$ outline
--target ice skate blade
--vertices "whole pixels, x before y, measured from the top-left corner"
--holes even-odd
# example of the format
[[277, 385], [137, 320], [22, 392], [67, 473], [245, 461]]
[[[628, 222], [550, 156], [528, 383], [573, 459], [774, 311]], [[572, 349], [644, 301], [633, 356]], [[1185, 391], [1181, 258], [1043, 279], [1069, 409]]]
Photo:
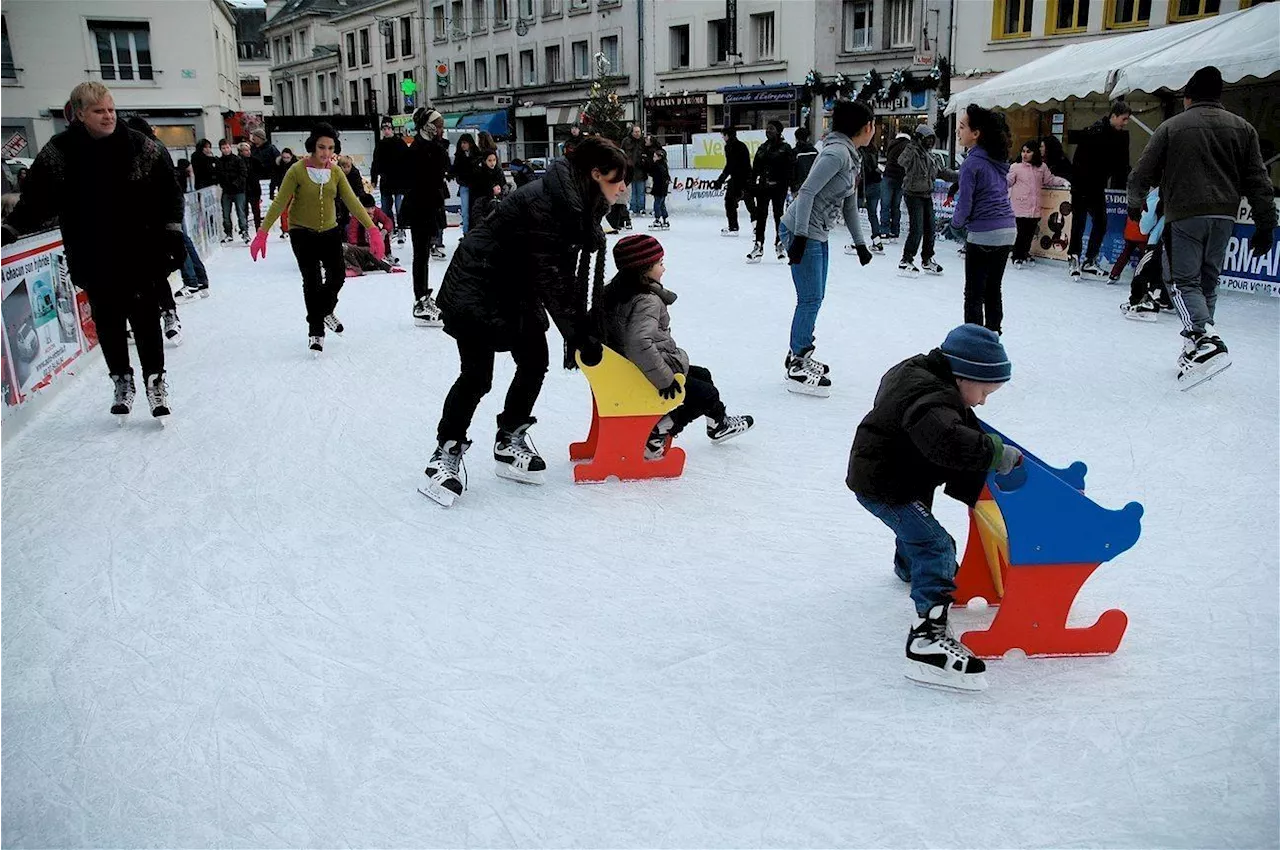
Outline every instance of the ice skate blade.
[[170, 343], [174, 347], [181, 346], [184, 340], [182, 333], [178, 333], [171, 336], [166, 337], [166, 342]]
[[121, 428], [125, 425], [129, 415], [128, 413], [114, 413], [111, 415], [115, 418], [117, 426]]
[[442, 487], [424, 475], [424, 484], [418, 488], [418, 492], [445, 508], [451, 507], [456, 500], [459, 494], [456, 494], [452, 491]]
[[762, 262], [762, 257], [749, 257], [745, 260], [747, 264], [758, 264]]
[[988, 684], [984, 673], [963, 674], [949, 673], [926, 663], [907, 659], [904, 674], [906, 678], [921, 685], [954, 692], [973, 693], [985, 690]]
[[830, 397], [831, 387], [811, 386], [803, 384], [787, 379], [786, 384], [788, 391], [797, 394], [823, 398]]
[[495, 472], [498, 477], [504, 478], [526, 484], [539, 485], [544, 484], [545, 471], [526, 471], [520, 470], [509, 464], [495, 460]]
[[1153, 323], [1158, 321], [1158, 313], [1150, 312], [1138, 312], [1130, 309], [1126, 309], [1122, 306], [1122, 313], [1127, 320], [1149, 323]]
[[899, 270], [897, 274], [898, 277], [910, 279], [915, 279], [920, 276], [920, 272], [914, 272]]
[[745, 429], [740, 431], [731, 432], [718, 438], [712, 437], [709, 438], [713, 444], [722, 444], [743, 435], [752, 429], [755, 426], [753, 425]]
[[165, 429], [169, 413], [158, 415], [153, 417], [155, 421], [161, 429]]
[[[1176, 379], [1180, 390], [1185, 391], [1192, 388], [1213, 378], [1232, 365], [1229, 355], [1220, 355], [1219, 357], [1197, 368], [1193, 368]], [[1224, 360], [1227, 362], [1219, 364], [1217, 360]]]
[[415, 318], [414, 321], [415, 325], [419, 327], [443, 327], [443, 321], [419, 318]]

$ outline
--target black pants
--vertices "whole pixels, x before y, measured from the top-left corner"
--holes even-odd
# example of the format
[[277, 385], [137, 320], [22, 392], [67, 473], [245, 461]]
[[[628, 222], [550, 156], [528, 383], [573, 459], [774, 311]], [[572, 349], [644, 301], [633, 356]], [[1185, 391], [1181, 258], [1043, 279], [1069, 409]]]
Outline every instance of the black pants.
[[1107, 229], [1107, 221], [1104, 189], [1086, 187], [1081, 189], [1071, 188], [1072, 220], [1068, 251], [1068, 255], [1080, 257], [1086, 217], [1092, 218], [1092, 225], [1086, 253], [1083, 259], [1096, 260]]
[[[474, 413], [481, 400], [491, 389], [496, 351], [491, 346], [481, 341], [460, 338], [457, 342], [460, 360], [460, 373], [447, 395], [436, 435], [440, 442], [451, 440], [465, 441]], [[503, 412], [497, 418], [498, 429], [508, 430], [533, 421], [532, 410], [540, 392], [548, 368], [549, 356], [545, 332], [531, 319], [510, 352], [517, 368], [506, 396]]]
[[737, 210], [739, 202], [744, 203], [750, 220], [755, 220], [757, 213], [755, 201], [751, 193], [747, 189], [736, 187], [732, 181], [725, 193], [725, 209], [729, 229], [733, 231], [739, 230], [739, 223]]
[[1163, 253], [1159, 245], [1148, 245], [1144, 247], [1131, 283], [1130, 304], [1137, 305], [1149, 293], [1153, 295], [1163, 287]]
[[261, 204], [261, 192], [259, 187], [258, 193], [246, 193], [246, 200], [249, 211], [252, 215], [254, 223], [255, 230], [261, 228], [262, 217]]
[[174, 299], [174, 295], [170, 287], [168, 277], [157, 275], [155, 282], [155, 292], [158, 308], [161, 312], [176, 311], [176, 303]]
[[767, 221], [767, 213], [771, 203], [775, 228], [775, 242], [779, 239], [780, 232], [779, 228], [787, 191], [786, 185], [777, 187], [761, 187], [758, 191], [758, 214], [755, 219], [755, 241], [763, 244]]
[[1003, 314], [1001, 288], [1003, 275], [1011, 250], [1010, 246], [992, 246], [978, 245], [971, 242], [966, 245], [965, 263], [964, 318], [965, 323], [979, 324], [997, 333], [1001, 332]]
[[325, 333], [324, 318], [335, 311], [339, 294], [345, 280], [345, 266], [342, 248], [341, 229], [336, 227], [322, 233], [296, 226], [290, 229], [290, 243], [302, 275], [304, 297], [309, 335], [322, 337]]
[[89, 297], [92, 314], [100, 346], [110, 374], [118, 375], [132, 373], [125, 324], [132, 328], [140, 364], [144, 376], [163, 373], [165, 365], [162, 330], [155, 286], [136, 291], [122, 292], [107, 290], [90, 292]]
[[1016, 261], [1028, 259], [1031, 246], [1040, 222], [1040, 218], [1030, 217], [1017, 217], [1016, 222], [1017, 234], [1012, 253], [1012, 259]]
[[671, 434], [676, 436], [690, 423], [702, 416], [709, 416], [717, 422], [722, 421], [727, 411], [714, 384], [711, 373], [704, 367], [691, 365], [686, 376], [684, 402], [669, 414], [674, 424]]
[[438, 233], [433, 215], [430, 222], [417, 220], [410, 222], [410, 229], [413, 251], [412, 271], [413, 283], [413, 292], [415, 301], [421, 298], [430, 296], [432, 290], [429, 285], [428, 276], [431, 248]]
[[905, 241], [902, 259], [905, 263], [914, 261], [917, 249], [919, 249], [922, 262], [926, 263], [933, 259], [935, 249], [934, 210], [932, 196], [905, 195], [908, 217], [909, 232]]

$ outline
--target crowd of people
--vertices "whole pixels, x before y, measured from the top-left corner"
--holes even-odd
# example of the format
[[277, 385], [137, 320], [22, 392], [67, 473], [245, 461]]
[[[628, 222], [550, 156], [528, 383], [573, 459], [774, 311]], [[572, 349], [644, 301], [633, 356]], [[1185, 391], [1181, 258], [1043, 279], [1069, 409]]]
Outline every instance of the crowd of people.
[[[547, 334], [553, 322], [565, 344], [565, 368], [600, 363], [606, 344], [634, 363], [662, 398], [681, 401], [649, 433], [644, 457], [659, 459], [688, 425], [705, 416], [707, 438], [718, 443], [750, 431], [754, 417], [729, 414], [709, 369], [694, 364], [672, 334], [665, 251], [653, 235], [626, 235], [613, 246], [616, 275], [605, 284], [606, 221], [623, 205], [622, 229], [644, 212], [651, 182], [654, 226], [665, 226], [669, 175], [663, 151], [635, 127], [622, 144], [576, 132], [542, 177], [509, 189], [492, 137], [463, 135], [451, 152], [440, 113], [425, 107], [414, 112], [411, 145], [384, 123], [369, 174], [381, 197], [380, 209], [332, 125], [316, 124], [297, 159], [256, 131], [241, 145], [201, 141], [191, 160], [175, 163], [145, 121], [117, 122], [111, 92], [95, 81], [77, 86], [70, 98], [75, 120], [40, 151], [5, 227], [5, 237], [57, 216], [72, 280], [87, 293], [113, 387], [112, 414], [128, 416], [136, 391], [127, 343], [131, 328], [153, 417], [170, 415], [163, 345], [177, 319], [174, 299], [207, 296], [208, 275], [183, 227], [183, 191], [217, 184], [221, 189], [224, 241], [233, 240], [232, 211], [254, 261], [267, 256], [269, 231], [279, 219], [301, 273], [309, 349], [323, 352], [326, 333], [345, 330], [335, 311], [346, 275], [398, 270], [392, 248], [408, 227], [413, 243], [413, 319], [442, 329], [458, 346], [459, 372], [444, 400], [421, 492], [450, 506], [467, 489], [463, 464], [475, 411], [492, 386], [496, 355], [509, 351], [516, 367], [495, 425], [493, 455], [499, 476], [539, 484], [547, 467], [529, 436], [550, 358]], [[1019, 449], [982, 430], [973, 411], [1013, 376], [1003, 342], [1001, 281], [1006, 265], [1026, 266], [1039, 217], [1039, 193], [1046, 186], [1070, 187], [1073, 209], [1070, 274], [1103, 274], [1098, 253], [1107, 227], [1101, 192], [1119, 182], [1128, 192], [1127, 252], [1108, 275], [1117, 280], [1132, 253], [1140, 257], [1125, 314], [1144, 319], [1168, 304], [1183, 320], [1180, 377], [1203, 379], [1228, 365], [1225, 345], [1213, 329], [1217, 279], [1242, 195], [1255, 212], [1254, 252], [1270, 252], [1277, 213], [1254, 127], [1221, 107], [1222, 75], [1207, 67], [1188, 80], [1182, 112], [1161, 124], [1130, 174], [1124, 102], [1077, 136], [1074, 163], [1054, 137], [1028, 140], [1015, 155], [1002, 114], [970, 104], [958, 114], [956, 139], [968, 153], [955, 173], [933, 154], [937, 134], [926, 124], [889, 141], [883, 169], [874, 147], [875, 114], [863, 101], [836, 102], [820, 151], [799, 131], [793, 148], [773, 121], [753, 159], [731, 128], [725, 129], [725, 236], [737, 233], [737, 204], [746, 204], [756, 237], [747, 261], [761, 261], [771, 211], [776, 255], [787, 262], [797, 295], [783, 367], [787, 390], [822, 397], [832, 392], [831, 368], [814, 357], [816, 327], [825, 295], [832, 232], [843, 226], [863, 267], [900, 235], [900, 201], [906, 204], [908, 229], [899, 271], [908, 274], [943, 271], [935, 258], [933, 181], [954, 181], [953, 230], [964, 235], [964, 321], [936, 348], [889, 369], [853, 439], [846, 481], [862, 506], [895, 532], [894, 571], [910, 586], [916, 613], [906, 644], [909, 677], [965, 690], [984, 687], [983, 664], [952, 638], [946, 622], [956, 571], [954, 541], [931, 512], [936, 487], [972, 506], [988, 473], [1007, 474], [1022, 460]], [[449, 178], [460, 186], [463, 233], [433, 299], [427, 261], [440, 254]], [[184, 288], [170, 293], [167, 275], [182, 268]], [[261, 182], [269, 181], [270, 207], [260, 212]], [[1093, 227], [1081, 261], [1085, 218]], [[248, 236], [249, 209], [257, 231]]]

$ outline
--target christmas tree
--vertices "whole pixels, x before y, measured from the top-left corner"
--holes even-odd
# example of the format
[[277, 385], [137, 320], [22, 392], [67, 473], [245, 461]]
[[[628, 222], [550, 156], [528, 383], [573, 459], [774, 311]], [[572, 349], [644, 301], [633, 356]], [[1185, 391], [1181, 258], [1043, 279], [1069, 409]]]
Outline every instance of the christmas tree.
[[581, 111], [579, 123], [585, 133], [596, 134], [620, 143], [626, 134], [623, 108], [619, 100], [613, 80], [609, 75], [610, 63], [603, 53], [597, 53], [594, 58], [598, 75], [591, 85], [589, 100]]

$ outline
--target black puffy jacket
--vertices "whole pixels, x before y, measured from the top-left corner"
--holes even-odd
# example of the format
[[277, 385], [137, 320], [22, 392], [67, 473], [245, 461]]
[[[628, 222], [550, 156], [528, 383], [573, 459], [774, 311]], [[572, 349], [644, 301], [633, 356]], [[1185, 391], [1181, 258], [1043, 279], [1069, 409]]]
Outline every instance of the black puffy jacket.
[[1112, 127], [1108, 118], [1101, 118], [1085, 129], [1070, 132], [1067, 139], [1077, 145], [1073, 160], [1074, 177], [1071, 184], [1074, 189], [1095, 190], [1111, 187], [1126, 188], [1129, 171], [1129, 135], [1127, 131], [1118, 131]]
[[444, 321], [444, 330], [456, 338], [480, 341], [499, 351], [510, 350], [514, 341], [532, 326], [545, 333], [549, 312], [566, 340], [587, 330], [586, 293], [575, 281], [580, 252], [601, 250], [605, 243], [599, 223], [607, 208], [594, 185], [580, 183], [566, 159], [552, 160], [543, 178], [517, 189], [484, 220], [475, 224], [458, 246], [444, 276], [437, 299]]
[[753, 174], [756, 184], [767, 188], [788, 187], [793, 174], [794, 156], [791, 146], [783, 140], [767, 141], [757, 148], [753, 166]]
[[245, 193], [248, 181], [248, 162], [235, 151], [222, 156], [216, 161], [217, 184], [223, 189], [224, 194], [236, 195]]
[[410, 157], [410, 146], [406, 144], [400, 136], [394, 135], [388, 138], [381, 138], [376, 144], [370, 171], [370, 179], [381, 191], [391, 194], [403, 194], [406, 189]]
[[745, 143], [735, 138], [726, 142], [724, 146], [724, 154], [726, 161], [725, 167], [716, 182], [722, 183], [727, 179], [731, 180], [737, 189], [744, 190], [751, 184], [752, 172], [750, 153]]
[[798, 194], [800, 189], [808, 175], [818, 155], [816, 148], [810, 142], [798, 142], [793, 150], [793, 171], [791, 181], [791, 190], [793, 195]]
[[409, 223], [411, 227], [426, 225], [430, 227], [436, 227], [439, 213], [444, 209], [446, 193], [445, 182], [450, 165], [447, 143], [443, 143], [438, 139], [427, 140], [418, 135], [408, 150], [406, 175], [402, 190], [406, 196], [400, 214], [401, 220]]
[[916, 355], [896, 365], [885, 374], [876, 393], [873, 407], [857, 428], [851, 450], [846, 483], [851, 490], [867, 498], [891, 504], [905, 504], [917, 500], [931, 507], [935, 487], [946, 484], [946, 493], [971, 507], [978, 499], [995, 454], [995, 440], [981, 430], [976, 414], [963, 402], [948, 360], [937, 348], [928, 354]]
[[655, 157], [650, 166], [650, 177], [652, 181], [650, 191], [654, 197], [666, 197], [669, 193], [671, 181], [670, 172], [666, 159]]
[[211, 155], [207, 155], [197, 150], [192, 156], [190, 161], [192, 168], [194, 183], [197, 190], [210, 186], [217, 185], [217, 158]]

